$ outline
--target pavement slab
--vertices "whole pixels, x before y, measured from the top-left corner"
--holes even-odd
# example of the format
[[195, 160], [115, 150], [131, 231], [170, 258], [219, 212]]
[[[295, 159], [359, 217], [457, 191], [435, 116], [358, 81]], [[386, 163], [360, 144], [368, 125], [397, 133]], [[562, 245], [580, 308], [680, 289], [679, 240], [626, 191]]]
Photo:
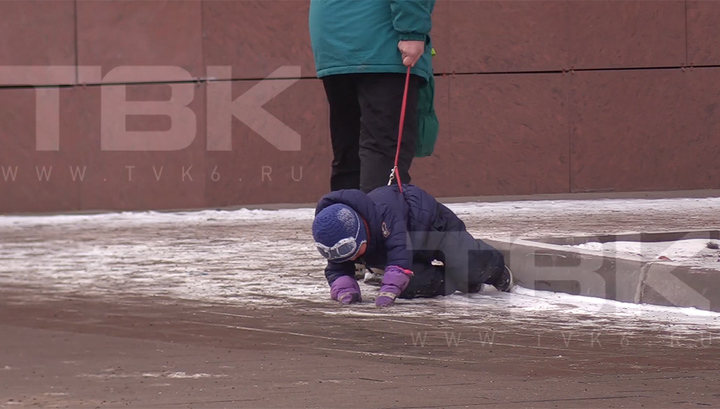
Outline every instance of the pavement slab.
[[[485, 408], [663, 408], [720, 406], [720, 314], [692, 309], [638, 305], [525, 289], [509, 295], [490, 291], [425, 300], [401, 300], [391, 309], [377, 309], [372, 301], [376, 287], [362, 285], [365, 302], [345, 308], [330, 301], [318, 258], [309, 239], [310, 208], [278, 211], [245, 211], [15, 217], [0, 217], [0, 369], [0, 408]], [[548, 236], [718, 228], [718, 198], [691, 198], [654, 200], [509, 202], [452, 204], [477, 237]]]

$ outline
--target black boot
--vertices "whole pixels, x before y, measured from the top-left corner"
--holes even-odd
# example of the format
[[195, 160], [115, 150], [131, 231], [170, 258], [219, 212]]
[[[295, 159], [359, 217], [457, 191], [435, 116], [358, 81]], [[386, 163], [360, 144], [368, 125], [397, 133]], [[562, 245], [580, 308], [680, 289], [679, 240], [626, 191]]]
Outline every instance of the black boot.
[[514, 286], [514, 280], [513, 275], [510, 269], [505, 265], [504, 269], [500, 275], [492, 284], [498, 291], [505, 292], [510, 292]]

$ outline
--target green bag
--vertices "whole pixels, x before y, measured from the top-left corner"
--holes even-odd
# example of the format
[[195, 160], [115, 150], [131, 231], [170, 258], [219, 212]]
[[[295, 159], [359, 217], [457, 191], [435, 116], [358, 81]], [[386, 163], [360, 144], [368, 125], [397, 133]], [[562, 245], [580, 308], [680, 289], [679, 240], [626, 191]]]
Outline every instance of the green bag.
[[[435, 84], [433, 75], [430, 75], [428, 82], [419, 89], [418, 102], [418, 133], [417, 137], [415, 157], [426, 157], [432, 154], [438, 137], [439, 129], [439, 123], [435, 111], [434, 106]], [[436, 55], [434, 49], [432, 49], [432, 56]]]

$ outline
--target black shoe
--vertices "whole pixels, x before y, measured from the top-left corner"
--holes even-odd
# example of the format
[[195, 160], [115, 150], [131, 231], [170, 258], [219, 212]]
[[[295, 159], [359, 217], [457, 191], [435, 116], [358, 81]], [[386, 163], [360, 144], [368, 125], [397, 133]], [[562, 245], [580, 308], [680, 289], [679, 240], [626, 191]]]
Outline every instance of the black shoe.
[[514, 286], [514, 282], [513, 275], [510, 269], [506, 265], [501, 275], [498, 279], [493, 285], [498, 291], [505, 292], [510, 292]]

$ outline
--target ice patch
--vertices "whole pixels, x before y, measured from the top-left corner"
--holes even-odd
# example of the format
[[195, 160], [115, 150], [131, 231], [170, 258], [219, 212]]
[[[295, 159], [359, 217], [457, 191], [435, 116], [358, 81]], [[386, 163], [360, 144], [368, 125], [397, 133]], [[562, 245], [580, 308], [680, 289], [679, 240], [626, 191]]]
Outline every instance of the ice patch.
[[[468, 296], [455, 295], [433, 299], [401, 300], [389, 310], [378, 310], [373, 303], [377, 288], [361, 284], [365, 303], [341, 310], [329, 297], [329, 289], [323, 273], [325, 262], [315, 249], [310, 228], [314, 213], [314, 208], [279, 210], [208, 210], [192, 212], [131, 212], [85, 215], [29, 216], [0, 216], [0, 285], [37, 286], [50, 290], [26, 295], [30, 297], [57, 297], [63, 294], [80, 294], [119, 299], [128, 296], [156, 296], [261, 308], [295, 306], [331, 314], [386, 319], [432, 316], [467, 322], [480, 322], [487, 317], [502, 317], [518, 324], [531, 326], [541, 322], [568, 327], [586, 325], [632, 328], [720, 328], [720, 314], [700, 310], [618, 303], [601, 299], [529, 290], [520, 288], [513, 294], [490, 292]], [[653, 214], [682, 214], [684, 225], [695, 214], [714, 214], [720, 206], [720, 198], [696, 199], [546, 201], [479, 203], [449, 203], [449, 207], [458, 213], [477, 237], [519, 235], [559, 235], [558, 221], [573, 217], [582, 222], [593, 215], [611, 214], [651, 221]], [[670, 259], [699, 251], [697, 247], [667, 246], [663, 249], [644, 246], [636, 250], [629, 245], [621, 251], [641, 251], [651, 258], [666, 253]], [[585, 235], [598, 233], [582, 225], [572, 225], [572, 235]], [[697, 218], [695, 225], [707, 226], [709, 221]], [[605, 251], [604, 247], [588, 244], [593, 251]]]
[[160, 378], [183, 379], [193, 379], [210, 378], [227, 377], [227, 375], [223, 375], [202, 373], [189, 374], [185, 372], [166, 372], [156, 373], [150, 372], [148, 373], [123, 373], [115, 374], [117, 373], [103, 374], [81, 374], [77, 377], [106, 379], [113, 378]]

